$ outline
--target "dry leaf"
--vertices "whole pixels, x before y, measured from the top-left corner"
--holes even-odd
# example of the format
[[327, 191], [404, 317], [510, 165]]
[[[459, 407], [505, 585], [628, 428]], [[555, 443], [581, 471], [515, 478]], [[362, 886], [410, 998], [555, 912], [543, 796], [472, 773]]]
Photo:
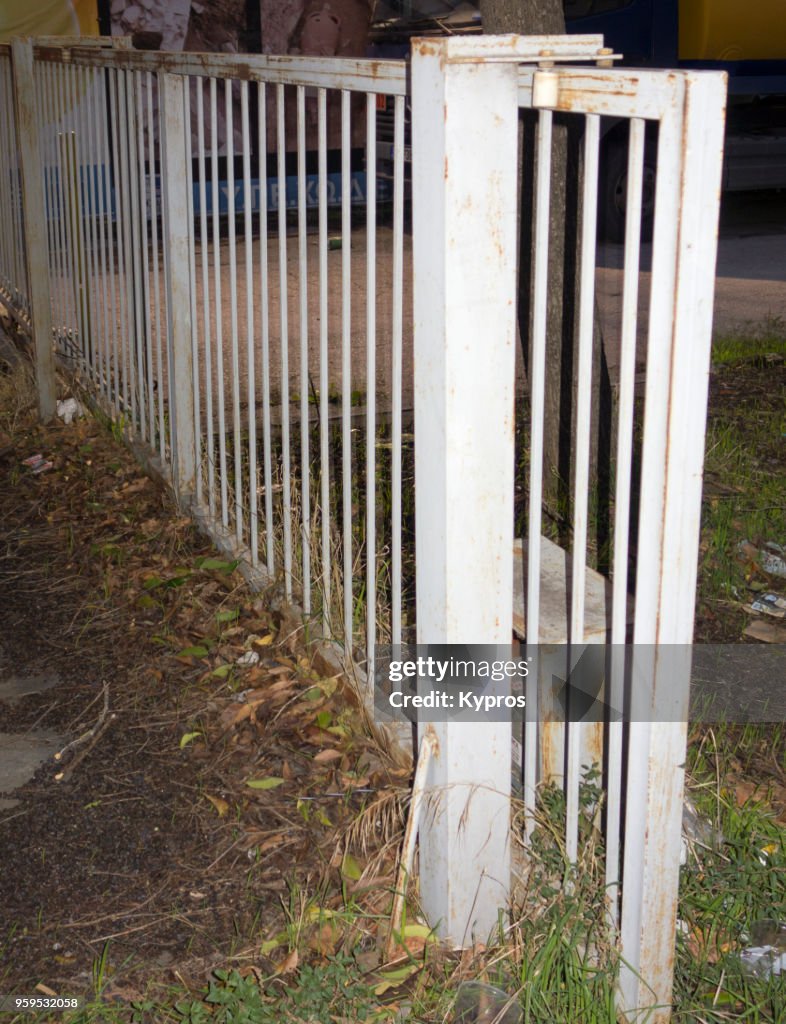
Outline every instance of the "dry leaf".
[[283, 960], [276, 966], [275, 970], [277, 974], [285, 974], [296, 970], [299, 962], [299, 955], [297, 949], [295, 949]]
[[229, 803], [224, 799], [220, 797], [209, 795], [211, 794], [204, 794], [206, 798], [216, 809], [220, 817], [222, 817], [226, 815], [229, 809]]
[[322, 746], [333, 746], [336, 742], [336, 737], [327, 731], [314, 726], [310, 726], [303, 730], [302, 736], [305, 741], [313, 745]]
[[220, 717], [222, 727], [225, 731], [235, 727], [249, 717], [252, 711], [252, 707], [247, 704], [237, 704], [233, 703], [224, 709]]
[[734, 792], [736, 805], [740, 808], [749, 801], [757, 792], [759, 788], [758, 784], [751, 781], [741, 781], [736, 783]]
[[313, 761], [317, 763], [328, 763], [341, 758], [343, 753], [333, 748], [331, 749], [325, 749], [321, 751], [314, 756]]
[[341, 938], [341, 934], [339, 929], [334, 922], [326, 922], [310, 936], [308, 943], [309, 948], [323, 955], [329, 955], [334, 954]]

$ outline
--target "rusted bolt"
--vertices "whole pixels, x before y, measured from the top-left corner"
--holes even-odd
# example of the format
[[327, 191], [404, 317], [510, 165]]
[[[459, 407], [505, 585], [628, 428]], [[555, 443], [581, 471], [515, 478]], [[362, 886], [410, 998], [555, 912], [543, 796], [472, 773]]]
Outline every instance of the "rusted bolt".
[[[609, 68], [613, 67], [613, 60], [609, 59], [598, 59], [596, 63], [598, 67], [605, 68]], [[598, 54], [600, 58], [613, 54], [613, 48], [605, 47], [598, 50]]]
[[[554, 60], [544, 60], [542, 59], [538, 61], [538, 66], [541, 68], [554, 68]], [[546, 58], [553, 56], [553, 51], [549, 49], [544, 49], [540, 51], [539, 57]]]

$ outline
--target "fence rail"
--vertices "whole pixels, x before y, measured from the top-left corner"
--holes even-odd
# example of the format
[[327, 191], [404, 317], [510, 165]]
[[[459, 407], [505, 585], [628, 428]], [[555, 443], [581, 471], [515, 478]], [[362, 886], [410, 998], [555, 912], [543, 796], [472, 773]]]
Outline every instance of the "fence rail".
[[[239, 553], [260, 581], [277, 581], [371, 687], [378, 643], [510, 644], [514, 631], [532, 652], [548, 650], [570, 670], [587, 644], [607, 643], [601, 695], [612, 707], [634, 706], [623, 720], [569, 721], [557, 714], [551, 669], [527, 684], [527, 719], [520, 734], [507, 723], [440, 723], [429, 728], [431, 814], [420, 824], [420, 898], [442, 934], [460, 943], [487, 937], [510, 893], [510, 752], [520, 750], [526, 857], [541, 788], [551, 782], [564, 790], [567, 858], [578, 860], [581, 784], [588, 767], [600, 772], [609, 927], [620, 930], [620, 1008], [633, 1019], [647, 1006], [654, 1022], [668, 1019], [672, 983], [688, 691], [725, 87], [721, 74], [611, 70], [601, 37], [459, 38], [415, 41], [410, 69], [404, 62], [137, 52], [120, 45], [17, 41], [0, 52], [0, 299], [35, 340], [42, 416], [55, 410], [51, 345], [126, 435], [156, 458], [180, 500], [219, 542]], [[574, 246], [576, 390], [567, 427], [573, 455], [561, 528], [549, 538], [544, 461], [554, 279], [549, 258], [555, 212], [555, 111], [580, 128], [580, 222]], [[604, 117], [629, 124], [622, 315], [609, 344], [619, 345], [618, 399], [608, 463], [606, 555], [593, 548], [593, 438], [597, 431], [595, 283], [597, 202]], [[658, 167], [649, 315], [638, 317], [644, 149], [657, 136]], [[523, 168], [532, 211], [521, 210], [516, 165], [520, 110], [535, 128], [532, 163]], [[392, 176], [376, 163], [379, 97], [393, 97]], [[522, 327], [527, 374], [517, 356], [516, 299], [530, 291], [531, 321]], [[405, 102], [412, 104], [412, 209], [405, 172]], [[520, 230], [533, 236], [532, 261], [518, 260]], [[647, 367], [643, 403], [633, 393], [638, 359]]]

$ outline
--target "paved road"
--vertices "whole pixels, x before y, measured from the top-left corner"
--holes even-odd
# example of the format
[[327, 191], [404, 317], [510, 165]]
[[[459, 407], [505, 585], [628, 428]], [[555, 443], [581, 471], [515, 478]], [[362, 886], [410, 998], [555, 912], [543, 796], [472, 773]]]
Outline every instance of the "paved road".
[[[735, 333], [756, 334], [779, 322], [781, 333], [786, 326], [786, 192], [726, 193], [722, 202], [716, 280], [713, 330], [716, 336]], [[621, 312], [623, 247], [619, 245], [601, 245], [598, 256], [597, 291], [611, 368], [618, 366], [619, 322]], [[643, 329], [647, 313], [652, 245], [644, 245], [642, 249], [641, 276], [639, 302], [639, 356], [643, 359]]]

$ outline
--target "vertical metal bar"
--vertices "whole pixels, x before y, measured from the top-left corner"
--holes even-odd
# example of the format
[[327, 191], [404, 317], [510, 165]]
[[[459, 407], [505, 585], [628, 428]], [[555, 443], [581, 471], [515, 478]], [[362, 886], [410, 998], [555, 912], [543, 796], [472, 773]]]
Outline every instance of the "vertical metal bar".
[[[648, 991], [658, 1007], [650, 1019], [660, 1024], [668, 1021], [672, 991], [679, 881], [679, 862], [690, 673], [701, 506], [701, 487], [711, 346], [712, 308], [722, 159], [726, 81], [723, 74], [684, 73], [684, 91], [664, 116], [659, 134], [650, 319], [651, 336], [665, 309], [670, 319], [664, 344], [657, 349], [665, 378], [666, 445], [657, 446], [661, 438], [650, 435], [650, 365], [648, 360], [647, 419], [643, 444], [640, 533], [658, 549], [647, 561], [639, 553], [634, 641], [656, 642], [647, 754], [645, 814], [634, 825], [644, 856], [637, 863], [628, 861], [628, 824], [627, 819], [622, 930], [626, 967], [621, 979], [623, 997], [633, 995], [638, 1007]], [[642, 899], [628, 918], [628, 884]], [[639, 634], [640, 599], [653, 613], [653, 621], [644, 620]], [[648, 480], [656, 454], [664, 470]], [[656, 580], [641, 578], [642, 569], [656, 569]], [[660, 528], [652, 534], [642, 532], [658, 518]], [[626, 952], [634, 949], [637, 955], [631, 964]]]
[[[39, 64], [33, 68], [34, 84], [40, 129], [39, 144], [41, 155], [45, 216], [47, 239], [48, 272], [50, 296], [50, 316], [53, 327], [53, 340], [56, 335], [56, 322], [54, 268], [55, 253], [54, 238], [54, 218], [52, 212], [51, 191], [52, 177], [49, 150], [49, 135], [47, 131], [50, 123], [48, 96], [46, 88], [46, 67]], [[2, 239], [0, 239], [0, 282], [2, 278]], [[6, 104], [0, 100], [0, 119], [2, 115], [2, 107]], [[2, 165], [0, 161], [0, 174], [2, 174]], [[9, 98], [6, 92], [4, 100]]]
[[[540, 110], [538, 116], [535, 210], [535, 256], [533, 290], [533, 313], [530, 400], [531, 412], [527, 574], [526, 587], [526, 644], [537, 646], [539, 640], [541, 553], [542, 489], [544, 430], [545, 373], [551, 160], [552, 111]], [[529, 685], [527, 689], [525, 731], [524, 776], [525, 832], [529, 837], [534, 827], [538, 765], [538, 710], [537, 685]]]
[[238, 543], [242, 542], [243, 531], [242, 437], [241, 433], [237, 293], [236, 224], [234, 157], [234, 130], [231, 79], [225, 79], [224, 87], [226, 138], [227, 196], [228, 209], [227, 214], [229, 257], [232, 390], [233, 412], [233, 431], [235, 510], [235, 533]]
[[367, 679], [373, 680], [375, 669], [376, 619], [376, 432], [376, 166], [376, 100], [374, 94], [367, 94], [366, 101], [366, 326], [366, 501], [366, 662]]
[[330, 554], [331, 532], [329, 443], [328, 401], [329, 397], [328, 362], [328, 275], [327, 198], [327, 114], [326, 89], [318, 89], [318, 167], [319, 267], [320, 351], [320, 437], [321, 569], [323, 610], [322, 619], [325, 636], [333, 636], [331, 589], [331, 558]]
[[[609, 684], [609, 701], [612, 708], [623, 707], [625, 666], [624, 647], [627, 638], [628, 560], [633, 440], [633, 426], [638, 304], [645, 122], [635, 117], [630, 126], [627, 184], [620, 364], [619, 379], [614, 535], [613, 546], [612, 623], [611, 631], [612, 657]], [[617, 924], [618, 914], [623, 764], [623, 722], [613, 721], [608, 723], [608, 776], [606, 846], [606, 889], [612, 923]]]
[[[197, 131], [201, 260], [203, 311], [204, 365], [206, 420], [207, 476], [208, 507], [211, 517], [215, 516], [216, 505], [215, 492], [215, 445], [213, 415], [213, 382], [211, 340], [208, 229], [205, 153], [205, 141], [204, 80], [197, 79]], [[217, 198], [211, 194], [211, 201], [216, 202]]]
[[298, 85], [296, 95], [298, 211], [298, 238], [299, 272], [298, 279], [300, 330], [300, 411], [301, 474], [302, 542], [302, 605], [305, 616], [311, 614], [311, 530], [309, 424], [309, 401], [308, 290], [306, 215], [306, 199], [305, 88]]
[[173, 350], [173, 319], [174, 313], [171, 303], [171, 295], [169, 287], [171, 254], [167, 242], [169, 229], [168, 222], [169, 212], [165, 194], [166, 159], [165, 154], [165, 113], [162, 92], [162, 79], [160, 71], [157, 76], [158, 94], [159, 136], [158, 155], [160, 171], [161, 211], [161, 250], [165, 305], [164, 313], [167, 387], [166, 392], [166, 410], [169, 422], [168, 427], [169, 461], [174, 472], [176, 457], [176, 430], [177, 426], [175, 369]]
[[127, 390], [124, 383], [124, 396], [127, 400], [126, 413], [128, 430], [133, 435], [137, 428], [137, 368], [134, 347], [137, 329], [134, 292], [135, 270], [134, 264], [136, 247], [134, 243], [135, 228], [133, 220], [133, 184], [130, 168], [134, 163], [129, 151], [131, 139], [128, 112], [129, 72], [124, 70], [119, 73], [118, 86], [118, 102], [120, 117], [117, 127], [119, 142], [122, 178], [124, 185], [121, 192], [121, 204], [124, 229], [123, 234], [124, 288], [127, 315], [124, 348], [126, 354]]
[[99, 190], [97, 144], [97, 117], [95, 97], [95, 68], [84, 68], [84, 76], [86, 133], [87, 141], [88, 188], [90, 224], [91, 278], [91, 294], [93, 301], [92, 321], [95, 333], [94, 352], [96, 383], [96, 392], [99, 397], [105, 385], [107, 368], [104, 359], [104, 341], [106, 334], [105, 306], [101, 303], [103, 278], [100, 267], [100, 260], [102, 253], [100, 242]]
[[258, 566], [257, 450], [256, 393], [256, 355], [254, 319], [252, 209], [250, 150], [249, 98], [249, 83], [244, 80], [241, 84], [241, 108], [243, 157], [245, 266], [246, 284], [247, 351], [248, 450], [249, 456], [248, 480], [249, 536], [252, 566]]
[[202, 443], [198, 327], [196, 299], [195, 237], [193, 211], [193, 163], [191, 117], [191, 78], [187, 76], [184, 80], [184, 115], [186, 127], [185, 139], [186, 145], [186, 188], [190, 212], [188, 248], [190, 306], [191, 348], [193, 419], [195, 462], [195, 501], [201, 507], [203, 498]]
[[[508, 647], [512, 633], [516, 218], [517, 69], [496, 61], [468, 64], [449, 60], [460, 39], [413, 40], [412, 67], [413, 129], [413, 242], [416, 474], [417, 643], [483, 643]], [[421, 900], [426, 917], [449, 939], [464, 946], [490, 934], [498, 925], [498, 911], [507, 905], [510, 868], [509, 842], [511, 723], [442, 723], [431, 724], [438, 742], [428, 781], [433, 812], [420, 837]]]
[[[594, 325], [596, 223], [600, 119], [599, 115], [587, 115], [585, 119], [584, 172], [582, 207], [578, 349], [578, 394], [576, 416], [574, 504], [570, 626], [570, 644], [581, 646], [584, 640], [585, 592], [586, 574], [591, 412], [592, 360]], [[579, 795], [583, 734], [596, 729], [596, 725], [573, 722], [568, 725], [566, 789], [566, 853], [570, 862], [575, 863], [578, 856]]]
[[75, 321], [75, 316], [72, 310], [73, 294], [70, 264], [71, 255], [70, 240], [70, 209], [67, 202], [67, 184], [68, 172], [66, 162], [66, 154], [63, 141], [64, 135], [63, 68], [53, 64], [51, 69], [53, 82], [55, 115], [56, 121], [53, 143], [55, 147], [57, 172], [58, 222], [58, 241], [60, 252], [59, 260], [62, 310], [62, 326], [61, 341], [65, 354], [70, 357], [69, 343]]
[[94, 232], [92, 179], [92, 163], [90, 155], [90, 131], [88, 115], [88, 89], [86, 68], [79, 67], [74, 69], [75, 84], [78, 98], [77, 105], [79, 124], [77, 135], [78, 149], [78, 173], [77, 184], [80, 203], [80, 226], [83, 250], [83, 270], [85, 314], [88, 326], [88, 357], [89, 375], [95, 388], [99, 380], [98, 349], [99, 331], [94, 298], [94, 272], [93, 268], [95, 251]]
[[68, 234], [67, 213], [65, 209], [65, 170], [62, 164], [62, 149], [60, 142], [62, 123], [62, 91], [60, 87], [59, 67], [53, 64], [48, 66], [52, 92], [52, 145], [54, 154], [57, 219], [57, 237], [59, 284], [60, 318], [61, 328], [58, 340], [62, 349], [68, 345], [69, 327], [71, 320], [71, 304], [69, 298], [69, 263], [67, 247]]
[[351, 245], [352, 239], [351, 218], [351, 94], [347, 89], [341, 92], [341, 162], [342, 184], [341, 207], [342, 249], [342, 295], [341, 299], [342, 347], [342, 521], [344, 651], [346, 660], [351, 660], [353, 653], [353, 626], [354, 616], [353, 587], [353, 550], [351, 412]]
[[285, 154], [286, 147], [285, 124], [285, 86], [279, 83], [276, 87], [277, 93], [277, 146], [278, 210], [280, 303], [281, 389], [283, 500], [284, 583], [286, 600], [290, 602], [292, 595], [292, 545], [290, 451], [288, 327], [286, 204], [287, 206]]
[[3, 104], [0, 125], [0, 169], [2, 169], [2, 183], [3, 221], [9, 228], [1, 234], [4, 246], [9, 298], [17, 308], [21, 309], [20, 301], [21, 273], [18, 262], [18, 248], [13, 227], [14, 179], [15, 169], [12, 163], [13, 155], [16, 150], [15, 140], [18, 133], [16, 127], [16, 116], [14, 108], [14, 82], [13, 69], [9, 60], [4, 69], [4, 94], [8, 99], [8, 105]]
[[22, 198], [25, 222], [26, 258], [30, 315], [35, 345], [35, 361], [39, 416], [45, 422], [54, 416], [56, 399], [54, 366], [51, 332], [51, 311], [46, 243], [46, 220], [33, 75], [33, 56], [32, 43], [28, 40], [14, 39], [12, 43], [16, 121], [22, 184]]
[[[8, 122], [12, 116], [11, 101], [13, 94], [13, 84], [10, 76], [7, 57], [3, 56], [0, 60], [0, 79], [2, 83], [2, 93], [4, 100], [0, 105], [0, 214], [4, 223], [8, 224], [11, 216], [9, 198], [11, 175], [7, 162], [10, 152], [8, 141]], [[16, 276], [13, 270], [13, 258], [8, 231], [0, 232], [0, 260], [2, 264], [2, 278], [5, 290], [10, 300], [13, 296]]]
[[175, 449], [173, 453], [173, 484], [179, 501], [187, 505], [194, 492], [196, 460], [192, 379], [194, 371], [191, 328], [190, 253], [193, 243], [192, 198], [184, 190], [183, 183], [187, 181], [188, 138], [190, 127], [185, 115], [187, 79], [161, 72], [159, 76], [159, 88], [163, 160], [162, 180], [165, 215], [164, 242], [167, 255], [167, 303], [171, 321], [170, 343], [172, 352], [171, 367], [174, 378], [172, 392], [175, 404], [169, 409], [175, 425]]
[[114, 208], [117, 246], [117, 286], [119, 313], [118, 352], [116, 366], [116, 391], [123, 422], [127, 419], [129, 406], [128, 399], [128, 356], [126, 319], [127, 300], [126, 277], [126, 219], [124, 215], [124, 197], [126, 193], [126, 181], [120, 157], [120, 146], [119, 137], [123, 131], [120, 121], [121, 100], [120, 91], [120, 83], [122, 72], [113, 68], [110, 72], [110, 88], [111, 126], [113, 157]]
[[137, 72], [136, 77], [136, 103], [137, 147], [139, 166], [141, 249], [142, 264], [141, 278], [138, 282], [141, 302], [144, 310], [139, 330], [144, 330], [144, 361], [146, 372], [147, 410], [147, 425], [143, 424], [143, 439], [146, 429], [150, 447], [155, 450], [155, 401], [151, 320], [148, 219], [155, 216], [155, 199], [150, 200], [147, 186], [145, 136], [145, 110], [143, 81], [148, 90], [150, 86], [150, 73]]
[[[649, 787], [650, 762], [654, 746], [651, 695], [657, 670], [654, 644], [658, 637], [658, 592], [662, 569], [663, 509], [666, 468], [663, 453], [668, 449], [669, 350], [675, 299], [678, 234], [679, 181], [682, 170], [682, 109], [684, 81], [678, 80], [675, 100], [660, 123], [647, 355], [646, 421], [642, 449], [639, 536], [647, 536], [647, 544], [639, 547], [637, 554], [636, 611], [634, 625], [634, 655], [639, 677], [651, 688], [648, 702], [639, 696], [640, 706], [632, 715], [629, 731], [623, 867], [624, 891], [620, 927], [623, 962], [620, 973], [622, 1009], [655, 1003], [655, 993], [643, 985], [643, 946], [654, 938], [644, 931], [644, 907], [648, 849], [648, 800], [654, 798], [671, 805], [672, 793], [652, 794]], [[662, 760], [669, 755], [665, 748], [657, 752]], [[662, 892], [662, 882], [655, 889]]]
[[126, 80], [126, 104], [128, 131], [128, 160], [131, 226], [130, 237], [133, 257], [131, 265], [132, 275], [130, 283], [134, 309], [133, 326], [135, 378], [134, 398], [137, 404], [137, 410], [134, 420], [134, 431], [138, 431], [142, 441], [146, 439], [146, 413], [144, 339], [143, 290], [140, 231], [140, 175], [135, 95], [139, 72], [129, 71]]
[[110, 322], [110, 312], [107, 256], [108, 234], [111, 234], [111, 221], [107, 230], [106, 214], [107, 161], [102, 143], [106, 116], [105, 95], [105, 69], [93, 68], [91, 76], [91, 87], [93, 98], [94, 139], [96, 160], [97, 190], [98, 244], [100, 256], [100, 275], [101, 289], [100, 300], [102, 312], [100, 329], [102, 335], [103, 357], [103, 379], [101, 391], [108, 408], [111, 402], [112, 391], [111, 386], [110, 334], [115, 325]]
[[216, 363], [218, 411], [220, 488], [222, 525], [228, 528], [228, 502], [224, 362], [223, 339], [220, 230], [218, 156], [219, 140], [217, 122], [217, 79], [210, 78], [211, 159], [211, 194], [213, 221], [214, 303], [215, 313]]
[[[8, 128], [9, 132], [8, 144], [10, 195], [12, 242], [14, 255], [15, 291], [18, 307], [22, 313], [30, 313], [30, 298], [28, 264], [29, 259], [23, 222], [24, 212], [24, 167], [21, 157], [21, 138], [36, 125], [36, 116], [34, 98], [31, 84], [29, 96], [25, 97], [31, 119], [29, 124], [23, 122], [18, 98], [16, 102], [14, 115], [9, 120]], [[17, 86], [16, 59], [12, 51], [12, 63], [15, 87]], [[22, 67], [22, 74], [27, 82], [26, 67]], [[30, 75], [32, 76], [33, 61], [30, 57]]]
[[[51, 154], [51, 97], [47, 79], [47, 65], [38, 65], [34, 70], [35, 85], [41, 132], [40, 140], [47, 236], [48, 270], [50, 297], [50, 316], [52, 324], [53, 344], [56, 345], [58, 316], [57, 299], [55, 224], [53, 194], [53, 164]], [[0, 282], [2, 279], [2, 255], [4, 238], [0, 238]], [[2, 109], [6, 104], [0, 101], [0, 120], [2, 117]], [[10, 98], [10, 94], [4, 93], [6, 100]], [[2, 161], [0, 161], [0, 175], [2, 172]], [[0, 139], [2, 130], [0, 126]], [[6, 232], [0, 232], [4, 236]]]
[[93, 377], [94, 326], [92, 318], [90, 293], [91, 289], [84, 180], [85, 164], [84, 150], [85, 132], [83, 113], [83, 99], [80, 67], [72, 67], [69, 74], [72, 87], [74, 130], [73, 137], [74, 170], [73, 177], [73, 192], [75, 204], [79, 298], [82, 317], [83, 343], [82, 348], [85, 361], [85, 371], [88, 379]]
[[159, 210], [158, 191], [156, 184], [156, 170], [155, 147], [156, 124], [153, 113], [153, 96], [155, 81], [152, 72], [147, 72], [147, 110], [148, 158], [151, 204], [152, 267], [155, 340], [155, 351], [158, 398], [158, 449], [161, 460], [165, 460], [166, 440], [164, 405], [163, 343], [161, 324], [161, 301], [158, 221]]
[[71, 339], [71, 352], [74, 366], [82, 370], [81, 355], [83, 336], [78, 271], [78, 238], [75, 220], [75, 209], [73, 153], [73, 128], [72, 105], [70, 97], [70, 69], [64, 66], [61, 69], [62, 76], [63, 132], [60, 137], [60, 143], [62, 150], [61, 161], [64, 167], [63, 190], [67, 229], [67, 247], [66, 252], [70, 282], [69, 297], [71, 305], [71, 320], [73, 327]]
[[268, 573], [272, 576], [275, 566], [273, 508], [272, 493], [272, 464], [270, 410], [269, 268], [268, 251], [268, 189], [267, 166], [267, 116], [266, 112], [267, 94], [265, 83], [258, 82], [258, 143], [260, 198], [259, 221], [259, 251], [262, 333], [263, 436], [265, 509], [265, 553]]
[[[110, 314], [112, 326], [111, 360], [112, 370], [110, 382], [111, 400], [115, 415], [119, 415], [120, 407], [120, 360], [118, 336], [120, 305], [121, 301], [119, 285], [120, 248], [117, 244], [118, 258], [118, 274], [115, 273], [115, 258], [116, 242], [119, 238], [116, 228], [119, 223], [117, 200], [119, 186], [116, 138], [115, 70], [110, 68], [106, 72], [109, 95], [109, 114], [102, 126], [102, 136], [105, 171], [105, 186], [107, 190], [107, 225], [110, 291]], [[109, 135], [111, 129], [111, 150]]]
[[391, 574], [392, 578], [391, 641], [393, 645], [401, 644], [402, 584], [401, 519], [402, 483], [402, 356], [403, 334], [403, 256], [404, 178], [404, 116], [405, 98], [397, 95], [394, 106], [394, 160], [393, 253], [392, 334], [392, 401], [391, 532]]
[[75, 135], [76, 120], [74, 114], [75, 97], [73, 91], [73, 69], [64, 67], [64, 102], [66, 106], [66, 118], [67, 130], [63, 137], [66, 168], [66, 176], [64, 184], [70, 230], [70, 265], [72, 281], [75, 320], [78, 335], [77, 360], [81, 372], [86, 374], [86, 353], [85, 349], [86, 327], [84, 314], [82, 265], [83, 249], [81, 242], [80, 221], [80, 207], [78, 195], [78, 171]]

